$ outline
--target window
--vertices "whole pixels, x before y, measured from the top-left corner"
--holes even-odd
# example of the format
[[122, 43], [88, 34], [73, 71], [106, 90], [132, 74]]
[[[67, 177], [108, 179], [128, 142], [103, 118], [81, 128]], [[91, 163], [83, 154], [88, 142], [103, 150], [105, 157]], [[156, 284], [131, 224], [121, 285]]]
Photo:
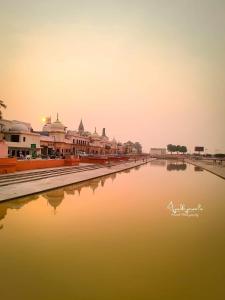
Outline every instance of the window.
[[11, 142], [19, 142], [19, 135], [11, 135]]
[[23, 137], [23, 142], [27, 141], [26, 140], [26, 137]]

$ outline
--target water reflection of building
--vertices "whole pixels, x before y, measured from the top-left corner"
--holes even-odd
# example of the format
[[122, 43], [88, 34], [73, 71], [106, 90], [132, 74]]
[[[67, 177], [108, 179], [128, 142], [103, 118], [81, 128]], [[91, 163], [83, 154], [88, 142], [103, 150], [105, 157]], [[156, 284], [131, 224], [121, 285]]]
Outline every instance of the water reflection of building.
[[[36, 200], [40, 197], [37, 195], [31, 195], [33, 196], [28, 196], [20, 198], [16, 200], [7, 201], [2, 203], [0, 203], [0, 220], [2, 220], [6, 217], [8, 209], [17, 209], [17, 210], [21, 208], [25, 205], [32, 201]], [[1, 230], [3, 228], [2, 226]]]
[[75, 193], [74, 185], [67, 185], [69, 186], [65, 186], [64, 189], [65, 193], [68, 195], [74, 195]]
[[106, 178], [104, 177], [102, 177], [100, 183], [101, 181], [101, 185], [103, 188], [106, 180]]
[[95, 191], [98, 187], [101, 180], [101, 178], [97, 178], [92, 180], [91, 179], [90, 186], [91, 190], [92, 188], [93, 193], [93, 195]]
[[105, 183], [107, 180], [107, 179], [111, 179], [112, 181], [112, 183], [115, 179], [117, 174], [115, 173], [111, 173], [113, 174], [106, 175], [102, 177], [101, 178], [101, 186], [103, 187]]
[[[110, 178], [113, 182], [118, 174], [114, 173], [112, 174], [111, 174], [96, 178], [91, 180], [78, 183], [57, 189], [51, 190], [42, 194], [43, 198], [45, 198], [50, 206], [53, 207], [55, 213], [57, 208], [61, 205], [65, 195], [65, 193], [68, 195], [75, 195], [76, 191], [80, 196], [82, 189], [86, 188], [91, 189], [94, 193], [99, 186], [104, 187], [105, 183]], [[32, 196], [27, 196], [16, 200], [12, 200], [8, 202], [6, 202], [0, 203], [0, 220], [2, 220], [6, 217], [8, 208], [9, 209], [19, 209], [30, 202], [39, 198], [39, 195], [30, 195]], [[4, 225], [0, 224], [0, 229], [2, 229]]]
[[116, 177], [116, 173], [113, 173], [109, 175], [109, 179], [110, 177], [112, 181], [114, 181]]
[[64, 198], [64, 188], [62, 188], [53, 190], [47, 192], [42, 195], [46, 200], [47, 198], [48, 204], [49, 204], [53, 207], [55, 212], [56, 212], [56, 208], [61, 204]]
[[122, 171], [124, 172], [122, 173], [130, 173], [131, 171], [131, 169], [127, 169]]
[[157, 159], [156, 159], [150, 162], [151, 167], [152, 166], [157, 166], [158, 167], [159, 166], [166, 167], [166, 165], [167, 161], [162, 159], [161, 160]]
[[137, 166], [133, 169], [137, 171], [138, 170], [139, 170], [141, 166]]
[[3, 203], [1, 203], [0, 206], [0, 220], [4, 219], [7, 213], [7, 211], [8, 207]]

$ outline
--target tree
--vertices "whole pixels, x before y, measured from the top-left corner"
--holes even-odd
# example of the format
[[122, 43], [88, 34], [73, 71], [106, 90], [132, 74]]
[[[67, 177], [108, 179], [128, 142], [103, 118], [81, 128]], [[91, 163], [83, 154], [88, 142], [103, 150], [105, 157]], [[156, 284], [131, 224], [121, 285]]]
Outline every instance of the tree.
[[185, 146], [181, 146], [180, 148], [180, 152], [184, 154], [185, 153], [187, 152], [187, 147]]
[[1, 108], [2, 108], [6, 109], [7, 107], [4, 103], [4, 101], [2, 100], [0, 100], [0, 121], [2, 118], [2, 113]]
[[187, 148], [188, 147], [184, 146], [177, 145], [176, 148], [177, 155], [179, 152], [184, 154], [185, 153], [187, 152]]
[[134, 145], [134, 147], [137, 151], [137, 153], [142, 153], [142, 147], [140, 143], [139, 142], [135, 142]]
[[171, 153], [171, 155], [173, 151], [174, 153], [174, 145], [170, 144], [168, 144], [167, 147], [167, 151]]
[[167, 144], [167, 149], [170, 153], [171, 151], [171, 155], [173, 152], [177, 152], [177, 155], [180, 151], [182, 153], [186, 153], [187, 151], [187, 147], [185, 146], [183, 146], [170, 144], [168, 146]]
[[182, 151], [179, 150], [181, 150], [181, 146], [179, 145], [178, 145], [177, 144], [175, 152], [176, 150], [177, 154]]
[[171, 155], [172, 153], [177, 151], [177, 146], [172, 144], [168, 144], [170, 145], [167, 145], [167, 148], [168, 152], [171, 152]]

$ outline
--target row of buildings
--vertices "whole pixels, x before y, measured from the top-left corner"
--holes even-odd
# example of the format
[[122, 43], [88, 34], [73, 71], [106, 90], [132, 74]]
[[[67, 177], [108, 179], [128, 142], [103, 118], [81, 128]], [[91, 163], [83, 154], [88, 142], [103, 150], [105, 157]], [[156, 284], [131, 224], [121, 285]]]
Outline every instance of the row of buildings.
[[28, 155], [45, 157], [52, 156], [65, 156], [66, 154], [75, 155], [83, 153], [97, 155], [105, 155], [139, 153], [143, 152], [139, 143], [133, 143], [129, 141], [125, 143], [117, 142], [115, 138], [111, 139], [107, 136], [105, 128], [101, 129], [103, 134], [99, 135], [96, 130], [92, 133], [85, 130], [82, 120], [81, 120], [77, 130], [68, 130], [66, 126], [59, 120], [58, 113], [56, 119], [53, 123], [50, 117], [46, 118], [42, 131], [35, 131], [29, 123], [13, 120], [12, 121], [4, 119], [0, 120], [0, 126], [1, 138], [7, 147], [8, 156], [15, 157], [23, 157]]

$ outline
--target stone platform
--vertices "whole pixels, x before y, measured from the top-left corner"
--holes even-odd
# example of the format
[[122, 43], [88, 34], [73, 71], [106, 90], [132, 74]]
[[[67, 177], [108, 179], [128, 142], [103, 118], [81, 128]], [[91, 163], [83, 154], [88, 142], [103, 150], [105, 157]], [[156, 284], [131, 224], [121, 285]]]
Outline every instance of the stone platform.
[[[31, 180], [27, 182], [17, 183], [11, 183], [10, 185], [0, 186], [0, 202], [21, 197], [41, 192], [60, 187], [80, 182], [92, 179], [106, 175], [118, 172], [138, 166], [145, 164], [154, 159], [149, 159], [144, 161], [143, 160], [126, 162], [110, 166], [106, 166], [98, 168], [92, 170], [88, 170], [80, 172], [68, 174], [47, 178], [35, 180]], [[26, 173], [29, 174], [28, 170]]]
[[201, 161], [203, 160], [195, 160], [185, 159], [185, 161], [195, 166], [200, 167], [205, 170], [214, 174], [224, 179], [225, 179], [225, 164], [223, 163], [219, 164], [209, 160], [207, 161], [208, 160]]

